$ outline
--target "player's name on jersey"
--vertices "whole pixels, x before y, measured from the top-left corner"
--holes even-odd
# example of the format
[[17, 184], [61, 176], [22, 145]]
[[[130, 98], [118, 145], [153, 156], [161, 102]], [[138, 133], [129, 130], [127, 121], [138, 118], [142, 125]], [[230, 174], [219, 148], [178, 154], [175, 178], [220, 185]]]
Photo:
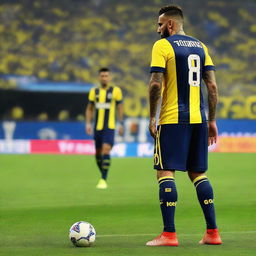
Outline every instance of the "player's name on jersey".
[[187, 40], [176, 40], [173, 42], [177, 44], [177, 46], [192, 47], [203, 48], [200, 42]]
[[96, 109], [110, 109], [111, 104], [109, 103], [96, 103]]

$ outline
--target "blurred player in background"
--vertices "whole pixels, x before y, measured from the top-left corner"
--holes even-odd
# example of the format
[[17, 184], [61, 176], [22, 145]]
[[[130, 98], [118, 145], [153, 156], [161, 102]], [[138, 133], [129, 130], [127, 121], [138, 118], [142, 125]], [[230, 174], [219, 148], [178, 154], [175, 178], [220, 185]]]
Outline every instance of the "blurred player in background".
[[[101, 68], [99, 71], [99, 76], [100, 86], [91, 89], [89, 95], [89, 102], [87, 106], [85, 115], [86, 125], [86, 133], [89, 135], [94, 135], [95, 144], [96, 150], [96, 161], [99, 169], [101, 173], [101, 178], [97, 184], [97, 188], [102, 189], [107, 189], [107, 181], [106, 183], [109, 168], [110, 166], [110, 152], [114, 143], [114, 138], [116, 122], [116, 108], [117, 110], [117, 115], [119, 123], [119, 134], [123, 136], [123, 115], [122, 92], [120, 88], [116, 86], [112, 86], [109, 84], [111, 79], [110, 70], [107, 68]], [[94, 128], [93, 130], [92, 123], [94, 117]]]
[[[207, 228], [206, 232], [199, 244], [222, 244], [218, 231], [215, 217], [213, 189], [205, 173], [208, 165], [208, 146], [216, 142], [218, 133], [215, 118], [217, 99], [217, 85], [215, 79], [214, 66], [205, 45], [195, 38], [185, 35], [183, 28], [183, 13], [181, 8], [177, 6], [168, 6], [160, 9], [158, 21], [159, 26], [157, 32], [161, 35], [161, 39], [154, 44], [152, 52], [151, 73], [151, 78], [149, 86], [150, 114], [149, 131], [155, 139], [154, 167], [157, 171], [157, 176], [159, 184], [159, 197], [164, 226], [163, 233], [146, 244], [150, 246], [179, 246], [175, 231], [174, 216], [177, 200], [177, 194], [174, 176], [176, 170], [187, 171], [189, 176], [195, 187], [199, 201], [205, 217]], [[209, 111], [207, 124], [201, 88], [202, 77], [207, 87]], [[157, 108], [161, 99], [160, 115], [157, 128], [156, 123]]]

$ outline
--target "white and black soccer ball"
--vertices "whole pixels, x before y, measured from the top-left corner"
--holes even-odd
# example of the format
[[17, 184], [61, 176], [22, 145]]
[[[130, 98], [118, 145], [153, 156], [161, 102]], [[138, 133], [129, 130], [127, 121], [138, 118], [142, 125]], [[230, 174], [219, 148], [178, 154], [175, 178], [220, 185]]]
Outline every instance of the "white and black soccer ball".
[[75, 246], [80, 247], [86, 247], [91, 246], [94, 242], [96, 238], [96, 232], [94, 228], [90, 223], [82, 221], [81, 221], [74, 223], [71, 227], [69, 231], [69, 237], [71, 241]]

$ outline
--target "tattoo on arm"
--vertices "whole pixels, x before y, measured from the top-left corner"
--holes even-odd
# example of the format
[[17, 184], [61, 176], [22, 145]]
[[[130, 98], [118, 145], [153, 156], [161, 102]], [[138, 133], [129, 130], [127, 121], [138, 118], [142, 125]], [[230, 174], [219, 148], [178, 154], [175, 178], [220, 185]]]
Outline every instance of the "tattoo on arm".
[[152, 73], [149, 85], [149, 93], [150, 111], [150, 118], [155, 118], [157, 110], [158, 103], [160, 99], [161, 95], [162, 82], [163, 78], [163, 73], [157, 72], [153, 72], [155, 73]]
[[207, 87], [208, 93], [208, 107], [209, 109], [208, 120], [211, 121], [215, 120], [216, 110], [217, 103], [218, 97], [218, 90], [216, 82], [215, 75], [214, 71], [210, 70], [212, 71], [205, 71], [203, 75], [203, 78], [205, 83]]

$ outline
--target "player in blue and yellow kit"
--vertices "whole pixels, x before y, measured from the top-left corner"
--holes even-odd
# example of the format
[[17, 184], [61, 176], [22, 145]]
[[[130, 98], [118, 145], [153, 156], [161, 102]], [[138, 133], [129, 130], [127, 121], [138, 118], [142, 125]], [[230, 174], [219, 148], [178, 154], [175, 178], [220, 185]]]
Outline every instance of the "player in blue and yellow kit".
[[[95, 145], [96, 151], [96, 161], [99, 169], [101, 173], [101, 178], [97, 184], [97, 188], [102, 189], [107, 189], [107, 183], [106, 181], [108, 172], [110, 165], [110, 152], [114, 143], [114, 137], [116, 122], [116, 108], [119, 122], [119, 134], [122, 135], [123, 133], [123, 115], [122, 92], [119, 87], [109, 85], [110, 79], [110, 70], [107, 68], [101, 68], [99, 71], [99, 76], [100, 86], [91, 89], [89, 95], [89, 102], [86, 109], [86, 132], [90, 135], [94, 134]], [[95, 111], [94, 128], [94, 132], [92, 126], [92, 122]]]
[[[155, 43], [152, 50], [151, 73], [151, 78], [149, 86], [150, 116], [149, 130], [155, 140], [154, 167], [157, 171], [157, 176], [159, 184], [159, 197], [164, 226], [163, 233], [146, 244], [150, 246], [179, 246], [175, 231], [174, 216], [177, 200], [177, 194], [174, 176], [176, 170], [187, 171], [189, 177], [195, 186], [198, 198], [205, 217], [207, 230], [200, 244], [222, 244], [218, 231], [215, 216], [213, 193], [212, 187], [205, 173], [207, 169], [208, 146], [216, 142], [217, 138], [217, 128], [215, 118], [217, 99], [217, 85], [215, 79], [214, 66], [206, 46], [198, 40], [185, 34], [183, 30], [183, 12], [179, 6], [168, 6], [160, 9], [158, 21], [158, 32], [162, 38]], [[208, 92], [208, 100], [209, 112], [207, 121], [202, 93], [202, 78], [205, 82]], [[157, 110], [160, 103], [160, 113], [157, 128], [156, 123]]]

